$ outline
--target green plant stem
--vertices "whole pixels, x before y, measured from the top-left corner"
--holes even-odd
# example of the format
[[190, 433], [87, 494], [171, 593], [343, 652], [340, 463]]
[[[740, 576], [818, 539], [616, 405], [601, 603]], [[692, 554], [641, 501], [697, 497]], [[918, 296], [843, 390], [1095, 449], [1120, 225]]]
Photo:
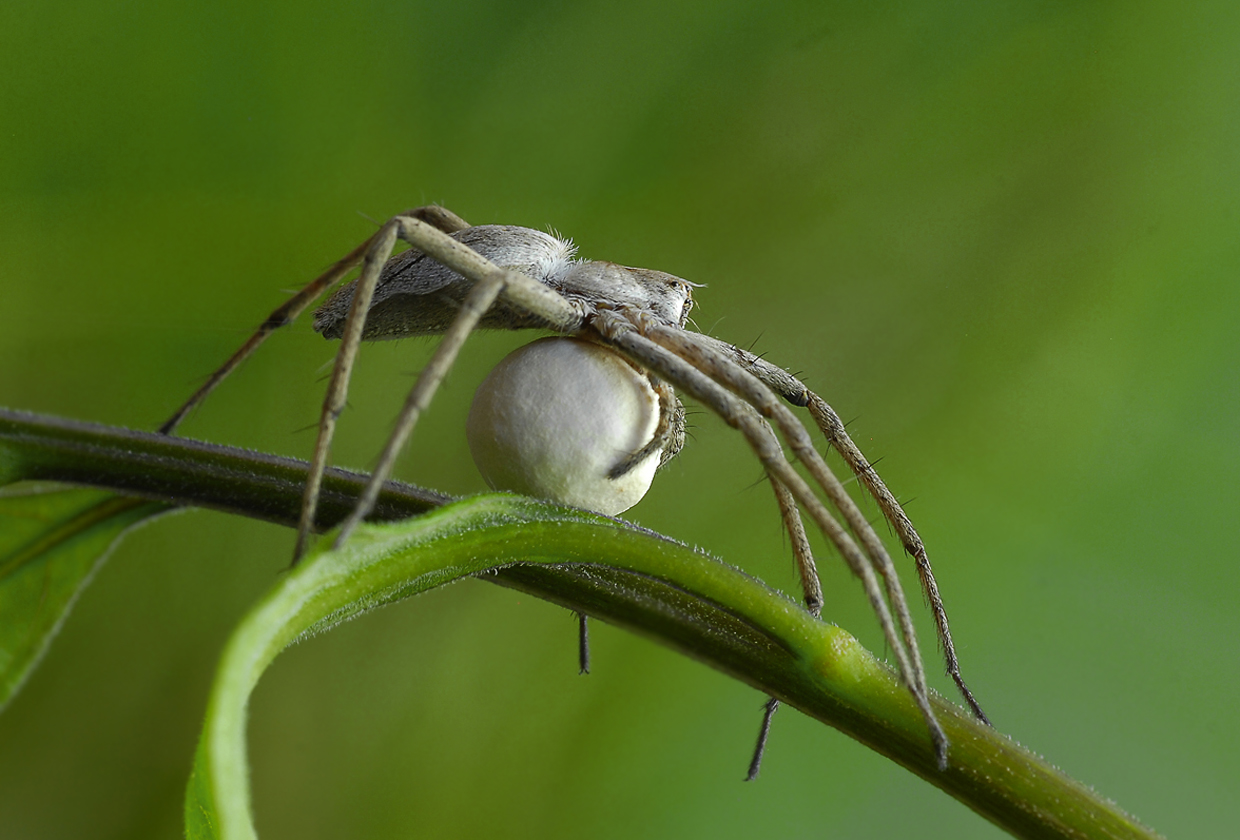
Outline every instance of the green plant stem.
[[[726, 565], [634, 525], [526, 500], [513, 500], [506, 518], [481, 517], [465, 551], [494, 565], [479, 576], [595, 616], [653, 638], [717, 668], [850, 735], [926, 779], [1014, 835], [1032, 838], [1148, 838], [1157, 837], [1114, 805], [937, 695], [931, 699], [950, 740], [949, 767], [938, 771], [921, 715], [895, 675], [842, 630], [813, 618], [793, 602]], [[0, 482], [30, 479], [65, 481], [112, 489], [174, 504], [205, 506], [286, 524], [296, 522], [305, 463], [235, 449], [0, 409]], [[388, 483], [372, 520], [394, 520], [447, 504], [447, 497], [398, 483]], [[329, 527], [345, 515], [366, 477], [341, 471], [330, 471], [318, 526]], [[510, 508], [519, 501], [528, 514], [514, 519]], [[491, 503], [485, 497], [467, 503], [474, 510]], [[538, 558], [539, 564], [519, 564], [524, 557]]]

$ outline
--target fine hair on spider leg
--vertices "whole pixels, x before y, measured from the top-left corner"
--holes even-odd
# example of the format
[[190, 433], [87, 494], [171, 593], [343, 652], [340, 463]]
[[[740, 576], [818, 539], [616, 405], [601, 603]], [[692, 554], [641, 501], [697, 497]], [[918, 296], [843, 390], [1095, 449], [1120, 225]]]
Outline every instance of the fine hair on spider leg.
[[807, 408], [830, 446], [836, 450], [878, 505], [884, 517], [894, 529], [904, 548], [914, 559], [923, 592], [931, 608], [941, 649], [944, 656], [946, 673], [951, 677], [976, 718], [984, 724], [991, 724], [962, 677], [951, 633], [948, 618], [924, 544], [898, 501], [848, 434], [843, 423], [829, 404], [788, 372], [745, 350], [705, 335], [693, 333], [693, 340], [710, 348], [748, 371], [792, 405]]
[[[922, 661], [906, 599], [886, 548], [816, 449], [804, 426], [781, 400], [808, 409], [819, 429], [870, 493], [916, 563], [922, 588], [931, 606], [948, 670], [978, 718], [986, 721], [961, 676], [942, 602], [923, 544], [899, 504], [855, 446], [830, 406], [789, 373], [749, 352], [685, 328], [691, 302], [690, 283], [666, 273], [576, 258], [572, 243], [528, 228], [491, 225], [473, 227], [451, 212], [432, 205], [393, 217], [374, 235], [272, 313], [256, 332], [160, 429], [167, 434], [276, 329], [287, 324], [360, 263], [360, 277], [338, 290], [316, 313], [314, 329], [341, 342], [325, 398], [311, 468], [303, 497], [294, 562], [301, 558], [316, 527], [317, 501], [336, 423], [344, 406], [353, 365], [362, 340], [436, 334], [444, 336], [411, 390], [363, 495], [340, 529], [334, 545], [340, 546], [369, 512], [396, 459], [469, 334], [476, 328], [542, 328], [608, 345], [645, 371], [658, 403], [658, 424], [652, 439], [616, 462], [603, 479], [616, 479], [656, 454], [664, 464], [684, 443], [684, 410], [669, 386], [680, 388], [743, 433], [768, 474], [801, 577], [807, 609], [817, 616], [822, 606], [821, 588], [799, 510], [807, 512], [862, 583], [903, 680], [924, 716], [940, 768], [946, 765], [947, 740], [932, 711]], [[772, 424], [844, 521], [842, 525], [786, 458]], [[777, 700], [766, 703], [762, 729], [749, 777], [756, 776]], [[580, 669], [589, 670], [585, 616], [581, 616]], [[392, 258], [397, 238], [408, 242], [412, 249]]]
[[[885, 576], [888, 594], [901, 618], [901, 632], [897, 633], [890, 609], [878, 584], [875, 569], [880, 560], [863, 553], [848, 533], [786, 459], [768, 425], [745, 403], [685, 358], [661, 346], [640, 333], [641, 326], [613, 311], [603, 310], [593, 322], [608, 340], [641, 363], [648, 365], [696, 399], [712, 408], [727, 423], [743, 433], [772, 479], [784, 484], [837, 549], [852, 570], [860, 579], [897, 663], [900, 674], [926, 720], [940, 768], [945, 767], [947, 743], [946, 736], [932, 710], [912, 623], [902, 620], [908, 609], [895, 575]], [[820, 484], [824, 473], [810, 467]], [[643, 322], [646, 318], [638, 316], [634, 321]], [[808, 449], [821, 460], [811, 445]], [[800, 427], [794, 420], [790, 428]]]

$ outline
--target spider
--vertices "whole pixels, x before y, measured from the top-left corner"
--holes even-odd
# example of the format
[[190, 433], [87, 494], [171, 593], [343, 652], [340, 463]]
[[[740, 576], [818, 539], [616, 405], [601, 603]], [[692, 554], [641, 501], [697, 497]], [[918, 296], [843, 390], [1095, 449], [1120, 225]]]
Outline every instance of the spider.
[[[940, 767], [946, 767], [947, 739], [931, 708], [923, 664], [906, 598], [887, 550], [788, 405], [807, 409], [815, 424], [873, 498], [915, 562], [922, 588], [932, 611], [947, 670], [977, 719], [989, 723], [961, 675], [944, 607], [923, 543], [900, 505], [848, 435], [835, 410], [791, 374], [747, 351], [686, 328], [693, 284], [667, 273], [576, 258], [572, 242], [522, 226], [472, 225], [440, 206], [425, 206], [393, 217], [373, 235], [273, 312], [254, 333], [159, 430], [167, 434], [274, 331], [286, 325], [360, 263], [360, 277], [337, 290], [315, 313], [314, 329], [341, 342], [327, 391], [299, 520], [294, 563], [304, 555], [313, 527], [318, 495], [336, 422], [344, 407], [349, 379], [361, 340], [442, 334], [440, 343], [411, 390], [364, 493], [338, 532], [334, 546], [340, 546], [370, 511], [398, 455], [466, 339], [475, 328], [545, 329], [607, 347], [636, 367], [657, 399], [657, 421], [648, 442], [614, 463], [606, 480], [618, 480], [656, 459], [661, 466], [681, 448], [684, 440], [684, 411], [672, 388], [678, 388], [742, 433], [767, 473], [796, 560], [807, 610], [817, 617], [824, 601], [800, 511], [805, 511], [862, 583], [902, 678], [924, 717]], [[755, 778], [778, 700], [768, 700], [749, 776]], [[775, 434], [776, 428], [817, 489], [794, 470]], [[397, 237], [413, 247], [392, 258]], [[582, 615], [582, 665], [586, 667], [585, 619]]]

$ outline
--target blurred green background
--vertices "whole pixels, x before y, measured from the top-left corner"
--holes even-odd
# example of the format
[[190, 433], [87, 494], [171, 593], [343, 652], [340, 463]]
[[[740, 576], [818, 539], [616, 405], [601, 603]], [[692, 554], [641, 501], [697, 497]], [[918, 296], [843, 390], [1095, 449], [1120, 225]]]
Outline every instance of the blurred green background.
[[[590, 256], [662, 269], [701, 283], [696, 324], [794, 369], [833, 403], [920, 527], [938, 571], [968, 679], [999, 727], [1170, 836], [1218, 837], [1234, 826], [1240, 743], [1235, 479], [1239, 476], [1240, 243], [1236, 235], [1240, 116], [1240, 7], [1233, 3], [499, 3], [493, 2], [99, 3], [5, 0], [0, 18], [0, 404], [152, 430], [285, 296], [373, 231], [372, 221], [419, 203], [442, 202], [472, 221], [556, 227]], [[565, 610], [473, 580], [381, 611], [285, 653], [258, 687], [250, 729], [259, 831], [270, 837], [996, 837], [997, 829], [898, 767], [791, 710], [780, 714], [760, 782], [741, 783], [760, 715], [758, 693], [641, 639], [596, 625], [594, 675], [576, 676], [574, 622]], [[292, 534], [276, 527], [193, 511], [132, 534], [85, 593], [42, 666], [0, 720], [0, 833], [11, 838], [178, 837], [181, 798], [215, 660], [232, 625], [287, 564]], [[794, 592], [796, 578], [762, 474], [735, 434], [699, 410], [690, 445], [630, 516]], [[301, 324], [279, 336], [182, 427], [185, 435], [306, 457], [333, 348]], [[491, 334], [470, 344], [397, 471], [404, 478], [456, 494], [483, 490], [463, 443], [467, 401], [490, 365], [527, 337]], [[335, 462], [368, 467], [431, 343], [412, 340], [365, 347]], [[858, 586], [824, 550], [825, 614], [881, 653], [882, 643]], [[919, 608], [923, 642], [933, 660], [930, 620]]]

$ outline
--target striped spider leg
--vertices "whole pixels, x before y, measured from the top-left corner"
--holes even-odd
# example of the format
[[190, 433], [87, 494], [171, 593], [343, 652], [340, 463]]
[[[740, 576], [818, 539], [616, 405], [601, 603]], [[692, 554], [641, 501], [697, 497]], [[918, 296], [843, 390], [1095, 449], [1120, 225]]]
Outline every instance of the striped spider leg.
[[[800, 511], [805, 511], [861, 581], [904, 682], [925, 718], [940, 767], [946, 766], [947, 739], [931, 708], [925, 673], [907, 601], [887, 549], [815, 447], [807, 430], [785, 403], [808, 408], [816, 424], [872, 496], [916, 562], [923, 590], [931, 606], [948, 670], [978, 719], [986, 719], [961, 677], [945, 612], [923, 544], [900, 506], [860, 452], [829, 405], [785, 371], [745, 351], [686, 328], [692, 284], [666, 273], [577, 258], [570, 242], [524, 227], [489, 225], [473, 227], [444, 208], [418, 208], [390, 219], [379, 231], [270, 315], [258, 330], [160, 429], [167, 434], [278, 327], [286, 325], [360, 263], [360, 277], [339, 289], [315, 312], [315, 330], [342, 341], [328, 387], [300, 516], [294, 563], [304, 555], [315, 520], [318, 495], [337, 419], [344, 408], [350, 374], [361, 341], [421, 335], [442, 335], [441, 341], [412, 388], [363, 495], [338, 532], [334, 546], [340, 546], [370, 511], [402, 448], [469, 334], [476, 328], [507, 329], [542, 328], [612, 348], [641, 369], [658, 401], [658, 420], [647, 442], [616, 462], [601, 480], [619, 481], [646, 464], [663, 465], [682, 447], [685, 415], [672, 386], [705, 405], [744, 435], [768, 476], [797, 561], [808, 611], [818, 616], [822, 605], [821, 589]], [[749, 776], [755, 778], [777, 700], [770, 698]], [[774, 428], [811, 477], [807, 482], [789, 463]], [[413, 247], [391, 258], [398, 237]], [[587, 665], [583, 615], [581, 655], [583, 671]]]

